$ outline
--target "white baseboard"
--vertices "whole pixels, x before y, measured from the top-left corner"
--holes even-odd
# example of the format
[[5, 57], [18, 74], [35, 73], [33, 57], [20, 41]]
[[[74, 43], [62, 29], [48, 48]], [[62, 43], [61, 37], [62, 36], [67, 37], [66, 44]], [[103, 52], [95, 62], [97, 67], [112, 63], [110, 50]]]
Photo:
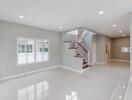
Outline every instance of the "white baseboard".
[[33, 71], [31, 71], [19, 74], [15, 75], [8, 76], [6, 77], [0, 78], [0, 82], [1, 82], [13, 79], [18, 78], [20, 77], [29, 75], [41, 72], [54, 69], [56, 68], [60, 68], [60, 67], [71, 71], [79, 73], [83, 73], [83, 71], [85, 71], [89, 69], [89, 68], [82, 70], [73, 69], [73, 68], [66, 66], [60, 65], [56, 65], [58, 66], [47, 67], [49, 68], [44, 68]]
[[96, 62], [96, 64], [106, 64], [106, 62]]
[[64, 66], [62, 64], [62, 68], [75, 72], [79, 73], [83, 73], [83, 69], [82, 71], [76, 69], [70, 68], [72, 67]]
[[36, 73], [42, 72], [48, 70], [50, 70], [61, 67], [61, 65], [56, 65], [58, 66], [54, 66], [46, 68], [40, 69], [33, 71], [23, 73], [15, 75], [8, 76], [3, 78], [0, 78], [0, 82], [2, 82], [8, 80], [13, 79], [24, 76]]
[[125, 62], [129, 63], [130, 61], [129, 60], [125, 60], [115, 59], [110, 59], [113, 61]]

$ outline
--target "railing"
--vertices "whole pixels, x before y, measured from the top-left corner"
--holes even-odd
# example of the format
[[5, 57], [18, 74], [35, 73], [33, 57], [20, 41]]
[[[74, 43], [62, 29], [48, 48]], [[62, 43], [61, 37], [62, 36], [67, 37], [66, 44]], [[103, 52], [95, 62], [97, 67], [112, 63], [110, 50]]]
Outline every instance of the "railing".
[[89, 63], [89, 59], [90, 53], [82, 44], [83, 44], [83, 41], [87, 33], [87, 31], [83, 31], [77, 34], [76, 35], [76, 39], [71, 41], [64, 41], [64, 43], [69, 42], [70, 42], [71, 46], [72, 46], [75, 47], [73, 46], [77, 47], [77, 53], [79, 53], [83, 58], [83, 59]]
[[80, 46], [87, 54], [88, 52], [81, 44], [77, 42], [78, 46]]
[[82, 57], [86, 60], [84, 61], [89, 61], [89, 53], [87, 49], [79, 42], [82, 41], [82, 40], [85, 36], [87, 33], [83, 31], [84, 32], [79, 33], [77, 36], [76, 41], [75, 39], [76, 43], [78, 49], [76, 50], [81, 54], [79, 55], [84, 56]]
[[78, 44], [78, 51], [81, 56], [86, 60], [84, 61], [89, 61], [88, 55], [89, 57], [88, 52], [80, 43], [76, 43]]

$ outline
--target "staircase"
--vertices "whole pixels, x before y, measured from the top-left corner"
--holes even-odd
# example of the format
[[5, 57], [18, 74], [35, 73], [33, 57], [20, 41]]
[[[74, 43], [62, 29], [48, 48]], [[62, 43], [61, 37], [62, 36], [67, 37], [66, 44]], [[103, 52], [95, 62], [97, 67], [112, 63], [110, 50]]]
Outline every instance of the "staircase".
[[74, 58], [75, 57], [81, 58], [83, 62], [82, 67], [84, 69], [88, 68], [89, 66], [90, 68], [89, 59], [90, 54], [83, 42], [85, 41], [85, 38], [88, 34], [89, 33], [85, 30], [84, 30], [80, 32], [76, 30], [76, 39], [72, 41], [64, 41], [64, 43], [65, 43], [69, 42], [70, 44], [69, 48], [67, 49], [73, 49], [75, 52]]

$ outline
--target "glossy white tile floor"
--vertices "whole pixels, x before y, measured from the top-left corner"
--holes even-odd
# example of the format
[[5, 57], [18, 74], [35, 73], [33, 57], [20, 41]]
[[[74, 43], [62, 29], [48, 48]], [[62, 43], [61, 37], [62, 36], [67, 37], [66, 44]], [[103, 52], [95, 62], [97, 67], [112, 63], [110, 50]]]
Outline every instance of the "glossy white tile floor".
[[125, 63], [113, 62], [112, 64], [102, 65], [94, 65], [91, 69], [86, 71], [82, 74], [80, 74], [70, 71], [60, 68], [53, 70], [47, 71], [32, 75], [23, 77], [16, 79], [0, 83], [0, 100], [110, 100], [111, 96], [112, 96], [113, 92], [120, 82], [121, 83], [126, 83], [128, 79], [129, 69], [129, 64]]
[[132, 100], [132, 82], [129, 82], [128, 87], [125, 98], [124, 100]]

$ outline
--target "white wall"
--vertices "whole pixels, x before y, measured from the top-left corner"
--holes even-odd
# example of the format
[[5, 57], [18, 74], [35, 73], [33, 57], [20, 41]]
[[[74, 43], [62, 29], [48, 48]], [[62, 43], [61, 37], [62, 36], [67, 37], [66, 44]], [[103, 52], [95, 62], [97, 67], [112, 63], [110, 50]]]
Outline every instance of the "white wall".
[[[37, 70], [37, 69], [46, 68], [52, 66], [60, 65], [61, 64], [60, 55], [61, 57], [60, 38], [60, 33], [55, 32], [42, 29], [32, 27], [18, 24], [6, 22], [4, 21], [0, 21], [0, 78], [1, 78], [12, 75], [23, 73], [30, 71]], [[22, 66], [18, 67], [17, 64], [17, 37], [35, 38], [40, 39], [47, 39], [49, 40], [50, 52], [50, 61], [48, 62], [36, 63]]]
[[99, 35], [97, 36], [96, 37], [96, 61], [100, 63], [106, 63], [107, 62], [106, 55], [106, 44], [110, 42], [110, 38], [103, 35]]
[[92, 42], [92, 65], [96, 63], [96, 37], [93, 37]]
[[105, 40], [105, 36], [100, 35], [96, 37], [96, 55], [97, 53], [96, 60], [98, 62], [102, 62], [102, 63], [106, 62], [106, 49]]

